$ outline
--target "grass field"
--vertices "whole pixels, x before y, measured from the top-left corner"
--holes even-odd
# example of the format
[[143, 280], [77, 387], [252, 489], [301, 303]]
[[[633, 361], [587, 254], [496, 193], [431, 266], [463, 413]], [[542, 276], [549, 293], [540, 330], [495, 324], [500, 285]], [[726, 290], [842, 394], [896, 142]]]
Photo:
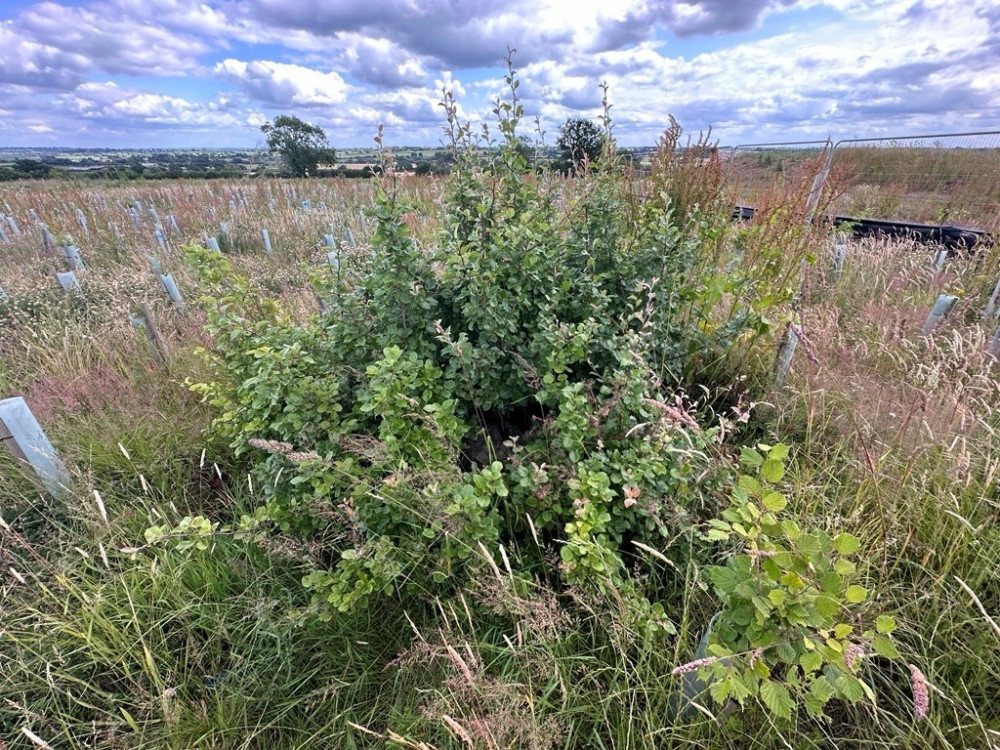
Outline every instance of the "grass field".
[[[846, 143], [834, 151], [829, 182], [832, 197], [829, 208], [832, 213], [856, 218], [892, 220], [934, 224], [948, 224], [974, 229], [997, 231], [1000, 214], [1000, 135], [947, 139], [943, 142], [880, 141], [858, 144]], [[757, 149], [738, 149], [729, 167], [731, 180], [737, 187], [737, 200], [745, 205], [753, 205], [759, 194], [768, 190], [776, 182], [803, 172], [814, 171], [825, 155], [820, 148], [765, 148]]]
[[[118, 185], [30, 184], [0, 190], [0, 210], [15, 220], [0, 251], [0, 396], [23, 395], [74, 477], [60, 500], [41, 492], [11, 455], [0, 453], [0, 596], [0, 746], [11, 748], [898, 748], [1000, 748], [1000, 369], [987, 351], [998, 321], [982, 316], [1000, 272], [995, 254], [953, 258], [935, 271], [932, 249], [867, 241], [850, 244], [843, 269], [834, 269], [831, 238], [800, 223], [809, 172], [759, 163], [752, 173], [760, 212], [747, 227], [726, 223], [735, 184], [716, 161], [692, 166], [663, 149], [649, 178], [611, 170], [572, 180], [518, 178], [502, 160], [494, 171], [470, 163], [445, 180], [192, 182]], [[45, 248], [35, 215], [59, 242], [70, 234], [86, 265], [77, 291], [60, 289], [53, 274], [66, 268], [58, 247]], [[127, 317], [145, 302], [166, 345], [163, 367]], [[152, 254], [177, 283], [187, 309], [172, 306], [149, 265]], [[929, 336], [920, 328], [941, 292], [961, 299]], [[773, 369], [791, 325], [799, 335], [789, 374], [778, 384]], [[216, 236], [222, 254], [182, 250]], [[743, 603], [749, 635], [728, 632]], [[757, 471], [747, 451], [759, 446], [768, 463]], [[708, 652], [697, 651], [703, 633], [718, 621]], [[717, 687], [699, 694], [694, 674]], [[730, 589], [723, 571], [744, 571]]]

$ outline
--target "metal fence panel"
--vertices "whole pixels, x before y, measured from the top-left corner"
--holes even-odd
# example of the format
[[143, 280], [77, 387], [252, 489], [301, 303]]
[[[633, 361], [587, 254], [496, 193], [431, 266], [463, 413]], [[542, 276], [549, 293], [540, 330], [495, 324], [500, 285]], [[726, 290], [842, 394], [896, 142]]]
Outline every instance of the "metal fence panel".
[[834, 146], [829, 184], [834, 196], [831, 208], [835, 214], [854, 217], [958, 226], [974, 229], [992, 231], [1000, 230], [1000, 130], [969, 133], [840, 140]]
[[[742, 206], [756, 206], [767, 200], [767, 196], [779, 182], [784, 181], [792, 183], [822, 174], [832, 142], [826, 139], [749, 144], [739, 144], [733, 147], [727, 165], [734, 202]], [[816, 206], [822, 185], [821, 181], [813, 183], [809, 203], [809, 211]]]

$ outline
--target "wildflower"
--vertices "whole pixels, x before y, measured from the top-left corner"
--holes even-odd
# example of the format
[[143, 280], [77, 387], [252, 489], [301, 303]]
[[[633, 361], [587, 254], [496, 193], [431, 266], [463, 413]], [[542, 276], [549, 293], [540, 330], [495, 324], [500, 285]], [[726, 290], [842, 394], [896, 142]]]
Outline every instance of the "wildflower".
[[640, 494], [640, 488], [633, 486], [626, 486], [623, 488], [624, 500], [624, 507], [629, 508], [635, 505]]
[[854, 672], [857, 661], [865, 655], [865, 651], [862, 645], [852, 643], [847, 648], [844, 655], [845, 665], [848, 670], [853, 673]]
[[706, 657], [704, 658], [698, 659], [676, 667], [672, 670], [671, 675], [675, 676], [696, 671], [701, 667], [711, 664], [717, 661], [717, 657]]
[[927, 683], [925, 677], [917, 667], [911, 664], [909, 666], [911, 674], [911, 681], [913, 696], [914, 718], [919, 721], [925, 717], [929, 706], [929, 699]]
[[467, 730], [458, 722], [447, 714], [443, 714], [442, 719], [452, 732], [455, 735], [470, 747], [474, 747], [475, 743]]
[[320, 460], [321, 458], [318, 454], [312, 451], [302, 452], [293, 452], [285, 453], [288, 459], [296, 463], [300, 463], [310, 461]]

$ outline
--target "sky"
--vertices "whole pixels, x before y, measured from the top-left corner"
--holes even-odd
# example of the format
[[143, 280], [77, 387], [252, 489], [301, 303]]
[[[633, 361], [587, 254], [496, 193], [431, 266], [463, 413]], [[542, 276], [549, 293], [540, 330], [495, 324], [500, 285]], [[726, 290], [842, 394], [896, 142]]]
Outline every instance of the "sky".
[[1000, 4], [995, 0], [350, 0], [0, 0], [0, 146], [139, 148], [262, 147], [261, 125], [279, 114], [292, 114], [323, 128], [335, 147], [369, 147], [381, 123], [387, 144], [436, 146], [443, 141], [442, 91], [451, 91], [459, 103], [461, 121], [492, 124], [496, 98], [503, 95], [506, 51], [513, 47], [526, 135], [534, 137], [538, 117], [545, 144], [553, 144], [566, 118], [601, 115], [601, 83], [607, 84], [615, 137], [622, 146], [653, 145], [674, 116], [689, 135], [709, 128], [722, 145], [833, 138], [857, 138], [1000, 130]]

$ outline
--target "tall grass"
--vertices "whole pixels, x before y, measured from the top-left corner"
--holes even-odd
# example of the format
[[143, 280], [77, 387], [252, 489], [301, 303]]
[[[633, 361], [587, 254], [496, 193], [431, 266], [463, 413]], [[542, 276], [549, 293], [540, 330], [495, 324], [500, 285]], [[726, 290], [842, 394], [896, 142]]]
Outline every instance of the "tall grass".
[[[134, 230], [125, 205], [137, 199], [175, 217], [182, 230], [171, 245], [217, 233], [219, 221], [230, 221], [229, 261], [303, 320], [318, 309], [307, 280], [326, 263], [321, 234], [350, 227], [366, 253], [370, 227], [357, 220], [371, 189], [358, 182], [314, 181], [42, 189], [0, 192], [26, 234], [0, 250], [0, 280], [12, 301], [0, 310], [0, 395], [24, 394], [77, 479], [71, 498], [60, 504], [40, 494], [12, 460], [0, 454], [0, 607], [0, 739], [10, 748], [230, 748], [690, 748], [694, 747], [895, 748], [991, 747], [1000, 744], [1000, 631], [1000, 490], [1000, 370], [984, 350], [993, 328], [978, 316], [995, 281], [984, 259], [957, 257], [938, 274], [928, 251], [885, 243], [852, 243], [844, 273], [832, 272], [822, 229], [802, 225], [808, 169], [769, 187], [755, 223], [720, 238], [719, 263], [738, 261], [759, 284], [797, 280], [803, 258], [816, 255], [801, 293], [779, 309], [801, 325], [805, 341], [783, 386], [768, 384], [770, 363], [736, 357], [725, 365], [744, 379], [727, 393], [735, 440], [784, 441], [793, 447], [786, 492], [800, 524], [853, 532], [860, 540], [874, 608], [895, 616], [903, 663], [865, 659], [878, 702], [830, 711], [828, 722], [800, 716], [778, 725], [763, 711], [719, 708], [703, 697], [692, 706], [672, 668], [691, 659], [717, 605], [700, 568], [649, 552], [651, 576], [672, 590], [678, 634], [664, 644], [635, 626], [612, 591], [604, 597], [514, 575], [496, 549], [489, 574], [452, 598], [373, 599], [368, 608], [328, 618], [311, 609], [300, 579], [323, 552], [284, 536], [245, 539], [216, 534], [206, 549], [180, 551], [172, 545], [146, 545], [143, 530], [200, 514], [225, 524], [252, 512], [266, 492], [247, 478], [249, 466], [203, 435], [214, 414], [185, 388], [185, 380], [207, 377], [196, 347], [209, 344], [198, 312], [172, 310], [148, 271], [146, 256], [157, 251], [192, 301], [202, 290], [176, 254], [159, 253], [148, 214]], [[87, 264], [81, 296], [65, 295], [49, 278], [59, 261], [43, 253], [27, 209], [33, 208], [55, 234], [72, 232]], [[441, 184], [430, 180], [407, 185], [418, 211], [407, 217], [420, 243], [436, 241]], [[124, 317], [139, 301], [150, 303], [173, 358], [160, 368]], [[962, 289], [963, 303], [930, 337], [919, 329], [937, 293]], [[932, 688], [929, 717], [915, 721], [906, 661], [919, 666]], [[276, 255], [265, 256], [257, 231], [269, 228]], [[90, 235], [75, 225], [75, 206], [85, 209]]]
[[[842, 144], [833, 152], [829, 185], [834, 195], [830, 208], [831, 214], [867, 219], [877, 219], [936, 224], [949, 224], [996, 232], [1000, 213], [1000, 136], [990, 136], [946, 138], [939, 142], [886, 140], [855, 144]], [[737, 189], [737, 203], [753, 206], [774, 184], [807, 170], [825, 155], [818, 149], [789, 147], [755, 148], [738, 149], [728, 167], [730, 178]]]

